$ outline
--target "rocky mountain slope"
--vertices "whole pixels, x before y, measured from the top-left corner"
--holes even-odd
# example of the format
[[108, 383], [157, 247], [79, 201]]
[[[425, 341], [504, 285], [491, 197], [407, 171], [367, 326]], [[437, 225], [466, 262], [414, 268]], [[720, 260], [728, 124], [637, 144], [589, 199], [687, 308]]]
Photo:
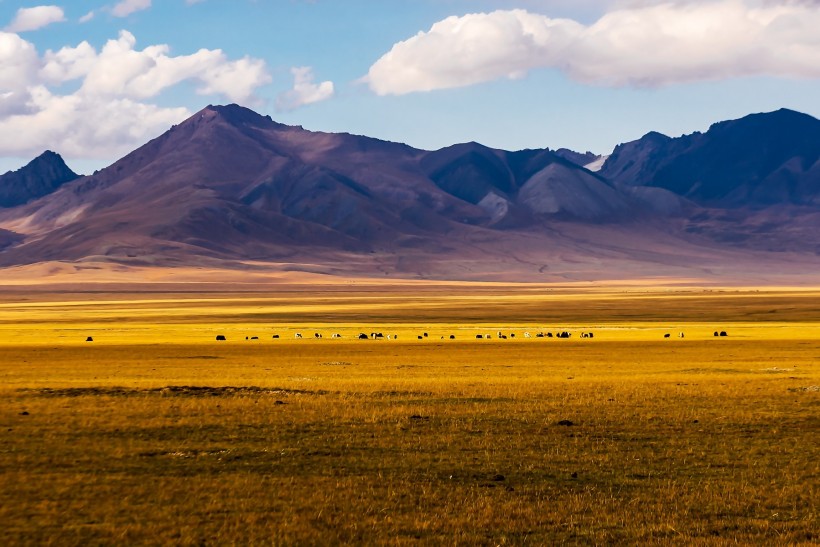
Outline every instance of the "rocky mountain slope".
[[[794, 269], [814, 264], [820, 251], [817, 234], [817, 153], [812, 118], [786, 111], [716, 125], [705, 134], [673, 139], [655, 133], [617, 148], [598, 174], [580, 166], [595, 155], [546, 150], [502, 151], [469, 142], [430, 152], [362, 136], [320, 133], [283, 125], [236, 105], [210, 106], [100, 172], [62, 184], [36, 200], [0, 210], [0, 266], [50, 261], [96, 261], [169, 266], [246, 267], [254, 263], [323, 273], [464, 279], [546, 280], [625, 277], [722, 275], [729, 271], [777, 271], [787, 251]], [[770, 133], [776, 130], [803, 135], [775, 145]], [[743, 160], [741, 150], [750, 150], [754, 157]]]
[[50, 151], [46, 151], [19, 170], [0, 175], [0, 207], [12, 207], [26, 203], [40, 197], [50, 194], [64, 184], [80, 177], [68, 168], [60, 155]]

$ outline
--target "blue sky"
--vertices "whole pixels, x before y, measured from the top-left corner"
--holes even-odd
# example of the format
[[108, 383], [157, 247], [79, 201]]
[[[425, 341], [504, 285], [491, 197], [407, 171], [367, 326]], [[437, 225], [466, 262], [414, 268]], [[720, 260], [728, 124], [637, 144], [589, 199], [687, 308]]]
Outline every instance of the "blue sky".
[[48, 4], [0, 0], [0, 153], [0, 170], [17, 168], [47, 148], [62, 153], [73, 168], [84, 173], [105, 166], [206, 105], [239, 102], [284, 123], [315, 130], [363, 134], [430, 149], [473, 140], [504, 149], [563, 147], [606, 154], [617, 144], [656, 130], [674, 136], [708, 128], [711, 122], [787, 107], [820, 117], [820, 2], [791, 0], [620, 1], [616, 0], [173, 0], [57, 0]]

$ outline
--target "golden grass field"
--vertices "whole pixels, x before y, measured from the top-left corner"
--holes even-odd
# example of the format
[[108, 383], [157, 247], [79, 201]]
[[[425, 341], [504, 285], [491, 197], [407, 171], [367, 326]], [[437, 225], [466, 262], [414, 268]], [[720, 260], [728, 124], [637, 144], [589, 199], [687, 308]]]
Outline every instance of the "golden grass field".
[[[718, 289], [573, 286], [408, 285], [280, 285], [261, 288], [169, 285], [142, 286], [137, 292], [93, 284], [75, 288], [9, 287], [0, 292], [0, 537], [8, 544], [428, 544], [819, 544], [820, 532], [820, 291], [811, 289]], [[534, 337], [536, 332], [572, 331], [569, 341]], [[359, 332], [398, 335], [398, 340], [355, 340]], [[517, 336], [500, 341], [497, 331]]]

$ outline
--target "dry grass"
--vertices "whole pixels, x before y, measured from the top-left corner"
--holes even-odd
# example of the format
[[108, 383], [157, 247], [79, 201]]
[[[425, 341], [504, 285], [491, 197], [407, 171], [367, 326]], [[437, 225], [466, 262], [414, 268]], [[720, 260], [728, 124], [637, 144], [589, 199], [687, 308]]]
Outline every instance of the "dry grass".
[[[0, 537], [13, 544], [179, 543], [378, 544], [732, 543], [817, 544], [820, 477], [820, 368], [817, 293], [580, 293], [536, 294], [498, 290], [368, 293], [282, 291], [275, 295], [6, 295], [0, 313]], [[523, 339], [523, 331], [566, 329], [577, 333], [571, 340]], [[351, 335], [375, 330], [399, 334], [399, 341], [357, 341]], [[296, 332], [323, 332], [324, 339], [293, 339]], [[497, 340], [496, 331], [517, 332], [516, 340]], [[578, 339], [580, 330], [596, 332], [594, 340]], [[491, 341], [474, 340], [478, 332], [492, 332]], [[727, 339], [711, 336], [717, 328], [729, 331]], [[215, 333], [226, 333], [229, 342], [215, 342]]]

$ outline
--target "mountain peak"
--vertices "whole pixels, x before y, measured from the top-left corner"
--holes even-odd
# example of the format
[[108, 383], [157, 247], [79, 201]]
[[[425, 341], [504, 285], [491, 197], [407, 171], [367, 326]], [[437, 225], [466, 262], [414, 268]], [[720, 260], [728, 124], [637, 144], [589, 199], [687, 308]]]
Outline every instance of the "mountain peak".
[[784, 107], [777, 110], [769, 113], [753, 114], [750, 116], [769, 116], [775, 118], [786, 118], [806, 120], [817, 121], [817, 119], [812, 116], [808, 114], [797, 111], [790, 109]]
[[656, 131], [651, 131], [641, 137], [640, 141], [648, 141], [658, 143], [664, 143], [672, 140], [672, 138]]
[[771, 113], [773, 114], [788, 115], [792, 115], [807, 116], [807, 114], [805, 114], [783, 107]]
[[274, 121], [269, 115], [262, 115], [248, 108], [233, 103], [226, 105], [209, 105], [193, 117], [210, 114], [218, 116], [230, 124], [238, 126], [245, 125], [261, 127], [267, 127], [274, 126], [283, 128], [288, 126]]
[[57, 153], [51, 150], [46, 150], [39, 156], [34, 159], [31, 163], [44, 161], [45, 162], [53, 162], [63, 164], [61, 165], [66, 165], [62, 157]]
[[63, 158], [57, 153], [51, 150], [46, 150], [42, 153], [33, 159], [25, 166], [15, 172], [19, 172], [39, 167], [40, 166], [53, 166], [70, 171]]
[[810, 115], [785, 108], [781, 108], [775, 111], [751, 114], [738, 119], [719, 122], [711, 125], [709, 130], [725, 130], [754, 131], [767, 133], [780, 131], [789, 132], [805, 130], [816, 130], [819, 121]]
[[10, 171], [0, 177], [0, 207], [12, 207], [23, 204], [48, 194], [52, 192], [62, 185], [80, 177], [68, 167], [60, 155], [50, 150], [47, 150], [17, 171]]

